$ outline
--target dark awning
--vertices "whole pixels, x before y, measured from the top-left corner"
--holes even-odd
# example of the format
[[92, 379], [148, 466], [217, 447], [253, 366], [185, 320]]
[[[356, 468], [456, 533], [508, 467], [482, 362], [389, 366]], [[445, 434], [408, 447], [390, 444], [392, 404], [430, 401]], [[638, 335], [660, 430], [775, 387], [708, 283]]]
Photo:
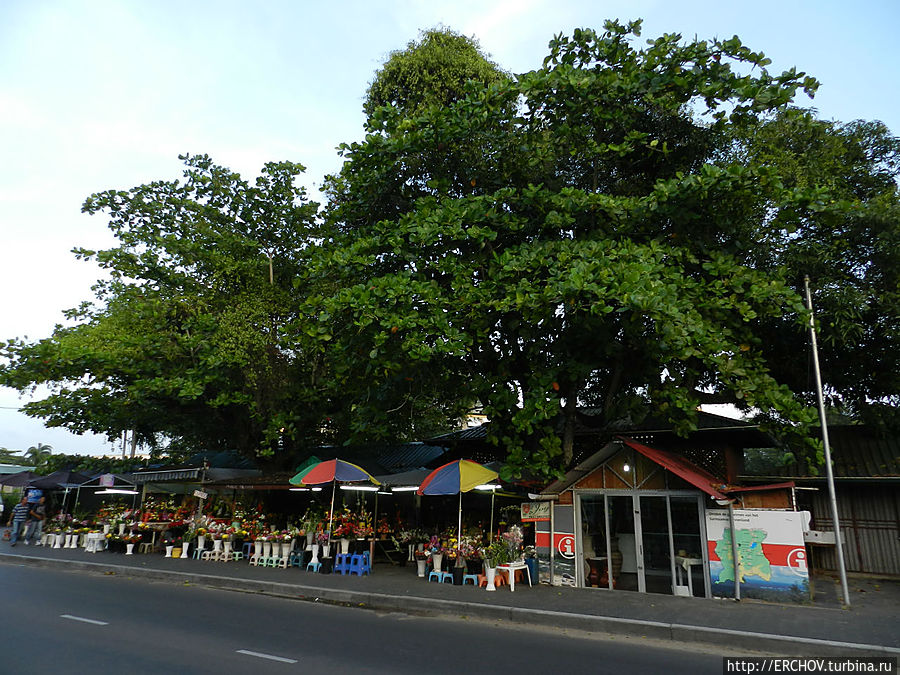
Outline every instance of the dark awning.
[[132, 474], [133, 481], [137, 484], [142, 484], [152, 482], [169, 482], [174, 481], [197, 480], [201, 469], [199, 468], [192, 468], [174, 469], [151, 471], [143, 471]]

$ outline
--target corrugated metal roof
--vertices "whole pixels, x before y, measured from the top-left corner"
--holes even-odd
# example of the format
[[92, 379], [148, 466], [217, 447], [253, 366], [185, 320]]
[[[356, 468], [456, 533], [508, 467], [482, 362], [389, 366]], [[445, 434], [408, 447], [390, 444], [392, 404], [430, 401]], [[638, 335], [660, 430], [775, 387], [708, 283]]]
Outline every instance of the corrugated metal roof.
[[379, 462], [392, 473], [399, 473], [424, 467], [437, 458], [442, 456], [446, 452], [445, 447], [419, 442], [401, 444], [393, 446], [385, 446], [379, 449], [378, 456]]
[[[649, 416], [637, 424], [630, 419], [624, 419], [607, 422], [598, 409], [584, 408], [578, 410], [575, 418], [574, 433], [575, 437], [584, 436], [613, 435], [621, 433], [666, 434], [673, 434], [673, 425], [659, 417]], [[697, 411], [697, 429], [692, 434], [723, 431], [742, 432], [748, 435], [747, 441], [759, 445], [770, 444], [771, 439], [753, 423], [704, 412]], [[451, 432], [428, 439], [427, 442], [445, 446], [474, 441], [486, 441], [490, 422], [475, 427]], [[561, 414], [557, 419], [557, 426], [562, 429], [563, 419]]]
[[0, 474], [11, 474], [18, 473], [24, 471], [34, 471], [35, 467], [33, 466], [28, 466], [9, 464], [0, 464]]
[[173, 469], [153, 471], [146, 471], [136, 472], [132, 474], [133, 481], [137, 484], [142, 484], [150, 482], [180, 481], [185, 480], [195, 480], [199, 477], [200, 468], [188, 468], [186, 469]]
[[[876, 432], [863, 425], [839, 425], [828, 427], [834, 475], [835, 479], [852, 480], [900, 480], [900, 440], [895, 436]], [[753, 473], [748, 472], [745, 478], [785, 478], [819, 480], [824, 479], [825, 473], [823, 465], [818, 476], [813, 476], [804, 464], [798, 462], [782, 466], [773, 461], [770, 465], [757, 467]]]
[[422, 468], [443, 455], [447, 451], [444, 447], [421, 442], [410, 442], [406, 443], [387, 443], [345, 446], [324, 446], [315, 449], [317, 456], [324, 460], [337, 458], [357, 464], [373, 475], [398, 473]]
[[289, 484], [290, 478], [295, 474], [292, 472], [278, 472], [264, 475], [250, 476], [235, 476], [224, 478], [206, 483], [204, 483], [204, 487], [209, 487], [213, 489], [242, 489], [249, 490], [256, 489], [287, 490], [295, 486]]

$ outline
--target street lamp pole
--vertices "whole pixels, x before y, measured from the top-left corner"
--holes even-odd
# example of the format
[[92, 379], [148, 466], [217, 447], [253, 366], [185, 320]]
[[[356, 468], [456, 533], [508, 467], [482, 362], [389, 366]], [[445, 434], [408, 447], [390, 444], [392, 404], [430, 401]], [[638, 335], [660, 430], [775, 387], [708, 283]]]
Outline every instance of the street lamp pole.
[[804, 278], [804, 285], [809, 315], [809, 322], [814, 370], [817, 393], [818, 405], [824, 450], [827, 482], [831, 510], [834, 526], [837, 559], [842, 587], [844, 605], [850, 607], [850, 601], [843, 550], [832, 465], [829, 439], [818, 355], [814, 316], [808, 274]]

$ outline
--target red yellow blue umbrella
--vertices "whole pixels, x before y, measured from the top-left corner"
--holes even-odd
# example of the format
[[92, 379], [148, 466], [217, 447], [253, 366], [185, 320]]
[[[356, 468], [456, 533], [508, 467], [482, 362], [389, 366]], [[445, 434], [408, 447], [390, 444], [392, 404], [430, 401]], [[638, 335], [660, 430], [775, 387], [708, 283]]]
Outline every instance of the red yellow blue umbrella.
[[381, 483], [362, 468], [352, 463], [337, 459], [333, 459], [314, 464], [300, 472], [290, 479], [290, 483], [296, 485], [318, 485], [333, 482], [353, 482], [370, 481], [377, 485]]
[[458, 536], [457, 543], [461, 543], [462, 492], [467, 492], [498, 477], [498, 473], [474, 461], [462, 459], [450, 462], [432, 471], [422, 482], [416, 493], [420, 495], [446, 495], [459, 494]]
[[359, 466], [339, 459], [331, 459], [314, 464], [304, 469], [290, 479], [290, 483], [296, 485], [321, 485], [329, 482], [333, 483], [333, 488], [329, 518], [329, 536], [332, 528], [335, 487], [337, 482], [356, 482], [369, 481], [377, 485], [381, 483]]

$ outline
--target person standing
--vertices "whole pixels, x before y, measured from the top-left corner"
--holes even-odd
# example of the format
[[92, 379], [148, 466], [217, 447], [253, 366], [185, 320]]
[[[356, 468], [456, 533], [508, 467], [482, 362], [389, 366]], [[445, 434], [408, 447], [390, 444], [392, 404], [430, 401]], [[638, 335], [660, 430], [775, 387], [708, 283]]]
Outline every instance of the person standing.
[[11, 546], [15, 546], [18, 539], [23, 529], [30, 510], [27, 500], [27, 496], [23, 495], [19, 503], [13, 509], [7, 525], [12, 527], [10, 542]]
[[28, 522], [24, 538], [24, 542], [27, 546], [31, 540], [36, 546], [41, 546], [41, 539], [43, 524], [46, 517], [46, 508], [45, 497], [41, 496], [37, 504], [29, 504], [30, 509], [28, 516]]

